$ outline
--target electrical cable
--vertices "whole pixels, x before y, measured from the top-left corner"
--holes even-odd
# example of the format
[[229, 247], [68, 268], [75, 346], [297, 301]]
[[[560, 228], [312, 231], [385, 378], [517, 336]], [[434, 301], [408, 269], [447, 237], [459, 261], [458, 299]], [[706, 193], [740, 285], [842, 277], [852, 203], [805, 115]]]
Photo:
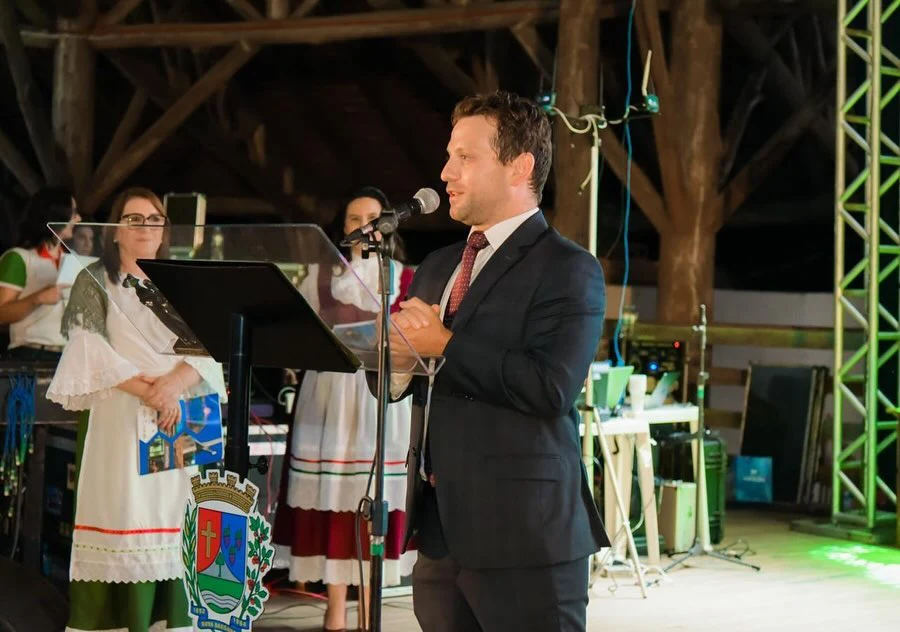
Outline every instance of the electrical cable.
[[[623, 325], [626, 294], [630, 270], [629, 233], [631, 202], [631, 175], [633, 156], [633, 149], [629, 121], [626, 117], [623, 133], [627, 158], [626, 162], [625, 203], [625, 214], [623, 226], [624, 264], [623, 276], [617, 322], [614, 335], [614, 350], [617, 366], [622, 366], [624, 362], [620, 349], [621, 330]], [[626, 52], [626, 79], [627, 83], [625, 103], [626, 111], [630, 104], [632, 89], [632, 71], [631, 67], [633, 22], [637, 0], [632, 0], [628, 21]]]

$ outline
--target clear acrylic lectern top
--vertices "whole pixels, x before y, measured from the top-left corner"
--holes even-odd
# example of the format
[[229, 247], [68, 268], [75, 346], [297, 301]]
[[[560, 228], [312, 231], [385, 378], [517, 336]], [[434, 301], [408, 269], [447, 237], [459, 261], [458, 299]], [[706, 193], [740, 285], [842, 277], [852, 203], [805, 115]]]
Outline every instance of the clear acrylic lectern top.
[[[92, 278], [156, 351], [164, 354], [206, 356], [211, 355], [184, 321], [148, 279], [122, 274], [117, 284], [136, 293], [139, 301], [122, 299], [128, 293], [110, 292], [108, 266], [125, 242], [129, 247], [151, 251], [160, 244], [155, 256], [140, 257], [146, 259], [245, 262], [270, 262], [275, 264], [337, 338], [360, 360], [360, 368], [373, 371], [378, 369], [378, 341], [376, 327], [380, 306], [378, 259], [374, 253], [367, 258], [344, 256], [317, 225], [299, 224], [170, 225], [81, 223], [79, 227], [90, 227], [94, 230], [93, 252], [77, 252], [73, 241], [61, 239], [67, 224], [48, 225], [65, 249], [59, 273], [59, 284], [70, 285], [82, 271]], [[392, 372], [427, 376], [438, 371], [443, 361], [442, 357], [424, 357], [415, 352], [394, 324], [391, 353]], [[400, 266], [392, 265], [391, 302], [395, 302], [400, 288]], [[165, 327], [146, 327], [148, 306]], [[220, 292], [229, 292], [229, 287], [221, 287]]]

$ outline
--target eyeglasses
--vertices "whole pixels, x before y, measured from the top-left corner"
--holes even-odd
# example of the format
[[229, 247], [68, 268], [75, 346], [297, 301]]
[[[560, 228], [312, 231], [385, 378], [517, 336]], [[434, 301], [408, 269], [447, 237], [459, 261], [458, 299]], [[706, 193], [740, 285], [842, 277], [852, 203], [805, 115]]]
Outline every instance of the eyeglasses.
[[145, 225], [150, 226], [161, 227], [168, 224], [168, 219], [166, 216], [159, 214], [155, 214], [147, 216], [137, 213], [122, 215], [121, 222], [129, 227], [133, 227]]

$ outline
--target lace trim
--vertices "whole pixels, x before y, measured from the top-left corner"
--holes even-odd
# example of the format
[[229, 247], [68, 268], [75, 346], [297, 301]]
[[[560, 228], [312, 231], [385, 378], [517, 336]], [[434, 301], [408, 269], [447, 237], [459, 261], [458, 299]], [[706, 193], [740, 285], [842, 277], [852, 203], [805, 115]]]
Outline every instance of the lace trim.
[[[310, 510], [337, 512], [356, 511], [360, 497], [364, 494], [365, 476], [347, 477], [353, 479], [362, 479], [357, 481], [347, 480], [337, 481], [333, 479], [325, 482], [320, 474], [307, 474], [290, 471], [285, 504], [289, 507]], [[404, 469], [402, 476], [387, 477], [384, 483], [384, 498], [391, 511], [405, 511], [407, 476]]]
[[77, 411], [88, 409], [95, 403], [109, 397], [113, 392], [116, 386], [134, 377], [140, 373], [136, 367], [127, 362], [121, 363], [93, 373], [88, 376], [67, 375], [63, 377], [58, 374], [47, 394], [48, 399], [57, 403], [67, 410]]
[[170, 561], [158, 562], [158, 554], [153, 556], [157, 561], [151, 561], [151, 557], [147, 555], [118, 555], [121, 559], [115, 563], [103, 562], [85, 559], [72, 561], [70, 572], [70, 581], [93, 581], [109, 583], [136, 583], [152, 581], [180, 580], [183, 576], [184, 568], [180, 556], [170, 556]]
[[[359, 573], [358, 562], [356, 558], [344, 560], [336, 559], [329, 559], [324, 556], [295, 556], [291, 554], [290, 547], [282, 545], [275, 545], [276, 568], [289, 568], [289, 577], [292, 582], [310, 582], [321, 581], [325, 583], [359, 585]], [[403, 577], [411, 576], [417, 557], [417, 551], [411, 550], [401, 554], [399, 559], [384, 559], [383, 581], [385, 586], [400, 585]], [[367, 582], [369, 575], [369, 560], [363, 560], [363, 572]]]

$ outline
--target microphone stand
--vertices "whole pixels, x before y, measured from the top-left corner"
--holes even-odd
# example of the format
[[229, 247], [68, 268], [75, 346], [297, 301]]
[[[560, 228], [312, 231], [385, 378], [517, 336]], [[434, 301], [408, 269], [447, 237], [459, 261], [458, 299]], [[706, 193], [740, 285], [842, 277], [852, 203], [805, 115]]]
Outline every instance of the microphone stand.
[[695, 462], [696, 501], [695, 516], [695, 536], [693, 545], [685, 555], [665, 568], [665, 572], [683, 563], [690, 558], [696, 556], [708, 556], [760, 571], [759, 566], [745, 562], [737, 557], [713, 550], [709, 528], [708, 501], [706, 482], [705, 443], [705, 385], [709, 376], [705, 366], [705, 357], [707, 342], [707, 327], [706, 304], [700, 304], [700, 324], [692, 327], [693, 331], [700, 333], [700, 367], [697, 386], [698, 419], [697, 448]]
[[[391, 369], [389, 333], [390, 327], [391, 262], [387, 239], [376, 240], [372, 232], [362, 236], [363, 247], [362, 256], [367, 259], [371, 252], [375, 252], [379, 263], [379, 286], [381, 323], [379, 339], [378, 360], [376, 447], [374, 459], [374, 471], [375, 491], [373, 499], [364, 499], [369, 508], [363, 512], [370, 529], [370, 596], [368, 618], [362, 617], [362, 629], [368, 632], [381, 632], [383, 576], [383, 565], [385, 553], [385, 540], [388, 528], [388, 507], [384, 497], [386, 429], [385, 424], [390, 396], [390, 381]], [[361, 577], [360, 604], [366, 599]], [[389, 224], [385, 224], [388, 234], [382, 233], [384, 237], [393, 232]], [[366, 608], [362, 608], [360, 613], [366, 613]]]

